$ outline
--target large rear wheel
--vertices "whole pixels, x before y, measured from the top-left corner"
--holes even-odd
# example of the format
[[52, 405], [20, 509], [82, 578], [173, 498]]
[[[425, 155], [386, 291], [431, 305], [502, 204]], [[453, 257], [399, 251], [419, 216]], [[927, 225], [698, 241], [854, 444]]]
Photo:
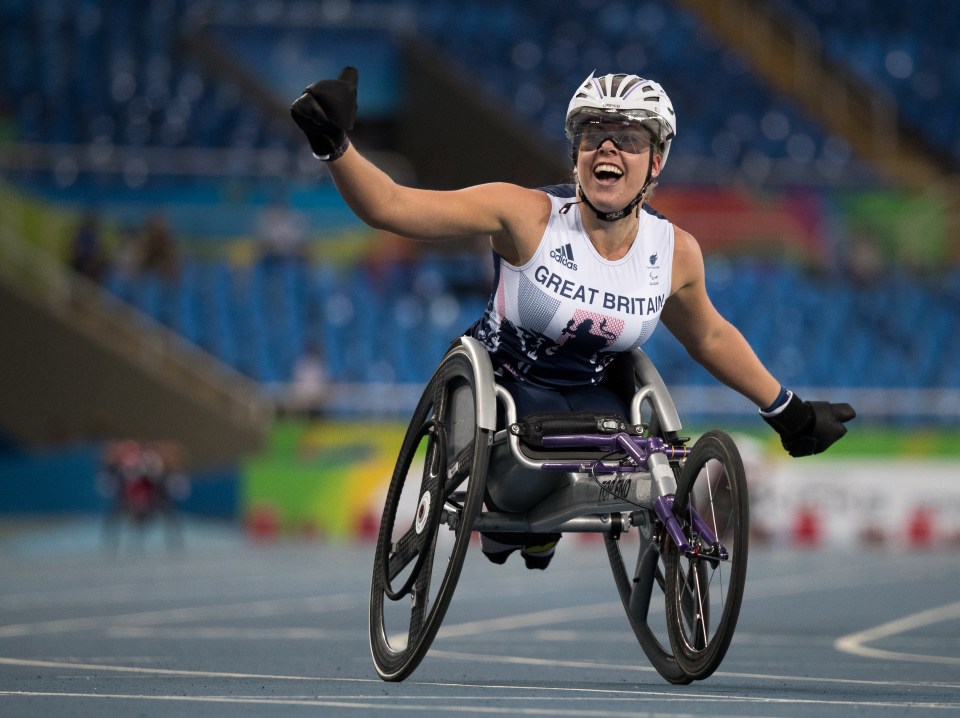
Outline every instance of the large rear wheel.
[[387, 494], [377, 542], [371, 589], [369, 634], [372, 657], [379, 675], [387, 681], [402, 681], [419, 665], [435, 637], [451, 599], [463, 565], [474, 520], [481, 507], [489, 450], [490, 432], [478, 427], [476, 419], [476, 390], [471, 363], [465, 354], [454, 349], [445, 356], [424, 392], [405, 435]]

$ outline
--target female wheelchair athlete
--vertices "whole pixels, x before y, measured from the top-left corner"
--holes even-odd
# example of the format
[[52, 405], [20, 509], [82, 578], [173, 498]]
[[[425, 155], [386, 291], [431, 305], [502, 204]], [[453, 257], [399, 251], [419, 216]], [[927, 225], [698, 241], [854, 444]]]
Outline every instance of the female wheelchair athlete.
[[[446, 353], [424, 391], [407, 430], [388, 489], [376, 547], [369, 614], [370, 648], [377, 672], [386, 681], [402, 681], [419, 665], [437, 634], [455, 589], [473, 531], [543, 533], [592, 532], [602, 534], [615, 583], [634, 634], [652, 666], [670, 683], [683, 684], [709, 677], [721, 663], [735, 631], [745, 582], [748, 544], [748, 504], [744, 469], [737, 447], [726, 433], [710, 430], [688, 448], [674, 404], [655, 366], [639, 348], [630, 353], [634, 389], [629, 420], [603, 415], [536, 415], [518, 418], [512, 396], [496, 382], [487, 352], [474, 338], [462, 337]], [[650, 610], [655, 588], [665, 601], [665, 617], [653, 624]], [[622, 539], [636, 533], [637, 556], [624, 555]], [[506, 418], [505, 428], [497, 429], [498, 406]], [[500, 510], [484, 509], [486, 499]]]

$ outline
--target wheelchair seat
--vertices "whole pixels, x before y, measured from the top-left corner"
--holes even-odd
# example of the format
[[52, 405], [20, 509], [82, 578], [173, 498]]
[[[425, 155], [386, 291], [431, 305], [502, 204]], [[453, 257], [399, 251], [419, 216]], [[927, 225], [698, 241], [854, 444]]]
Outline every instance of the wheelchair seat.
[[[643, 404], [647, 401], [656, 401], [656, 408], [648, 414], [654, 422], [662, 415], [661, 424], [666, 423], [674, 435], [680, 430], [679, 417], [659, 374], [644, 352], [638, 348], [631, 353], [618, 356], [609, 369], [608, 382], [631, 410], [630, 418], [608, 413], [583, 413], [557, 412], [535, 413], [518, 419], [510, 392], [499, 384], [495, 384], [495, 393], [506, 417], [506, 426], [499, 426], [491, 448], [490, 463], [486, 485], [488, 500], [501, 511], [523, 513], [534, 507], [555, 491], [569, 484], [570, 476], [540, 470], [540, 462], [575, 457], [590, 461], [602, 459], [607, 453], [590, 447], [565, 449], [545, 448], [537, 436], [555, 434], [584, 434], [629, 431], [640, 433], [649, 427], [643, 424]], [[488, 357], [480, 357], [480, 361], [490, 362]], [[520, 441], [511, 443], [511, 437], [517, 437]]]

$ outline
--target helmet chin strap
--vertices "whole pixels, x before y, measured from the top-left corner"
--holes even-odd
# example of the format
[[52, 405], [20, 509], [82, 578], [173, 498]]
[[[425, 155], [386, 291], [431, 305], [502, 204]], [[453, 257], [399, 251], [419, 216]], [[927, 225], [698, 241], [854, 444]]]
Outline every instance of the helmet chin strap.
[[592, 204], [585, 194], [580, 182], [577, 183], [577, 190], [580, 200], [566, 203], [559, 211], [560, 214], [566, 214], [572, 206], [581, 202], [585, 203], [595, 214], [600, 221], [610, 222], [617, 221], [627, 216], [636, 208], [641, 204], [649, 188], [652, 178], [652, 164], [653, 154], [651, 153], [647, 176], [643, 186], [640, 191], [632, 201], [626, 206], [619, 210], [611, 212], [602, 212]]
[[[578, 184], [578, 194], [582, 201], [594, 212], [598, 219], [608, 222], [618, 221], [631, 213], [641, 202], [646, 191], [647, 185], [645, 184], [643, 188], [633, 200], [625, 207], [619, 210], [612, 212], [602, 212], [592, 204], [586, 196], [581, 185]], [[569, 206], [567, 204], [561, 211]]]

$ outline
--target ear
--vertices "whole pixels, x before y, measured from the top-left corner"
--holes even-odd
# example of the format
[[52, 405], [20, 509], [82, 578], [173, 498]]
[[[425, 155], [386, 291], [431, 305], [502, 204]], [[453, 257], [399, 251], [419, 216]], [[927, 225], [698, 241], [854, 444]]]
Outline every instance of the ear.
[[654, 153], [651, 163], [651, 178], [656, 178], [659, 174], [661, 169], [663, 157], [659, 151]]

